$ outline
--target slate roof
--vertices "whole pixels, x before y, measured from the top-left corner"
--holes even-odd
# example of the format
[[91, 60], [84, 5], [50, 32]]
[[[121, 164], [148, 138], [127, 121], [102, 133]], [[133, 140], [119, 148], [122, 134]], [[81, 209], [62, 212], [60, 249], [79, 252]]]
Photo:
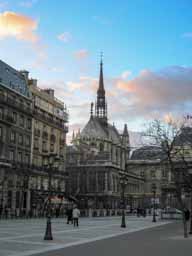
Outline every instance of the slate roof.
[[84, 128], [81, 133], [81, 137], [97, 138], [108, 139], [112, 139], [112, 141], [116, 143], [120, 143], [121, 142], [121, 138], [116, 128], [110, 124], [106, 124], [102, 122], [102, 120], [97, 117], [91, 117], [90, 119]]
[[27, 85], [27, 81], [26, 81], [24, 76], [18, 71], [13, 68], [1, 60], [0, 61], [0, 83], [1, 83], [7, 87], [12, 89], [24, 95], [25, 96], [29, 97], [29, 90]]
[[142, 147], [134, 151], [133, 152], [131, 156], [131, 160], [152, 160], [163, 159], [163, 153], [161, 148], [156, 146], [145, 146], [143, 147]]
[[181, 132], [177, 137], [175, 141], [175, 146], [190, 145], [191, 147], [192, 143], [192, 127], [186, 127], [182, 128]]

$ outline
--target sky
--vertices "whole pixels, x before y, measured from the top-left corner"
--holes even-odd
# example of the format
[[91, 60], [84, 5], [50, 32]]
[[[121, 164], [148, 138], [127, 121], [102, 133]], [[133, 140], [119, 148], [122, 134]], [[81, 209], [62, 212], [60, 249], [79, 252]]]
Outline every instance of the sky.
[[98, 84], [100, 52], [103, 51], [104, 73], [104, 79], [107, 96], [109, 121], [113, 123], [121, 130], [125, 122], [130, 130], [140, 132], [143, 128], [143, 124], [155, 118], [165, 118], [169, 116], [180, 116], [191, 114], [192, 84], [192, 0], [186, 0], [117, 0], [39, 0], [0, 0], [0, 59], [17, 69], [25, 69], [29, 71], [32, 78], [38, 79], [38, 86], [42, 88], [54, 88], [56, 96], [64, 101], [68, 108], [70, 116], [69, 122], [70, 134], [85, 125], [89, 118], [90, 108], [90, 102], [95, 101]]

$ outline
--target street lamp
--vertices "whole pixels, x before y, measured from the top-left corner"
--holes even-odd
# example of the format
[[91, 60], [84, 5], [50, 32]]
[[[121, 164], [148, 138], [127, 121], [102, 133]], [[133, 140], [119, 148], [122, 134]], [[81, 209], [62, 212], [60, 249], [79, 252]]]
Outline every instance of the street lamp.
[[51, 154], [49, 155], [48, 156], [48, 164], [46, 165], [48, 173], [48, 179], [49, 177], [48, 184], [48, 203], [47, 210], [48, 208], [47, 215], [47, 219], [46, 230], [44, 238], [44, 240], [53, 240], [52, 234], [51, 221], [51, 203], [52, 187], [51, 183], [53, 167], [54, 163], [55, 161], [55, 163], [59, 161], [59, 157], [55, 154]]
[[156, 184], [152, 184], [151, 191], [152, 189], [153, 197], [153, 218], [152, 222], [156, 222], [156, 215], [155, 208], [156, 204], [155, 206], [156, 200], [156, 188], [157, 190]]
[[125, 176], [127, 175], [124, 175], [120, 177], [120, 182], [122, 193], [122, 199], [121, 197], [122, 205], [122, 213], [121, 226], [122, 228], [126, 228], [125, 215], [125, 189], [127, 185], [128, 181], [127, 177]]

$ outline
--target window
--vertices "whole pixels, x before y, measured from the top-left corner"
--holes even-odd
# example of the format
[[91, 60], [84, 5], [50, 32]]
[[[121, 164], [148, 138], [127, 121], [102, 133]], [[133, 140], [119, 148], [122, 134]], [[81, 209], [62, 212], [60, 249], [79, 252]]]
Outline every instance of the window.
[[11, 131], [10, 138], [10, 142], [11, 142], [15, 143], [16, 135], [15, 131]]
[[30, 131], [31, 127], [31, 119], [27, 119], [27, 129], [29, 129]]
[[18, 143], [21, 145], [23, 144], [23, 136], [24, 135], [20, 134], [19, 135]]
[[4, 137], [3, 136], [3, 129], [4, 128], [0, 127], [0, 138]]
[[40, 140], [36, 139], [34, 141], [34, 149], [39, 149], [39, 141]]
[[0, 108], [0, 118], [4, 117], [3, 116], [4, 109], [1, 107]]
[[30, 136], [26, 136], [26, 146], [30, 146]]
[[20, 126], [24, 128], [24, 116], [20, 116]]
[[151, 178], [155, 178], [156, 176], [155, 170], [151, 170]]
[[15, 160], [14, 152], [12, 149], [10, 152], [9, 150], [9, 158], [12, 162], [13, 161]]
[[18, 152], [18, 162], [22, 162], [22, 152]]
[[162, 177], [165, 178], [168, 176], [168, 169], [167, 171], [164, 167], [162, 170]]
[[17, 123], [17, 113], [15, 112], [13, 112], [13, 122], [16, 123]]
[[27, 153], [25, 156], [25, 163], [29, 164], [30, 162], [30, 157]]
[[104, 150], [104, 144], [102, 143], [100, 143], [99, 148], [100, 152], [103, 152]]
[[51, 144], [50, 147], [50, 151], [53, 152], [54, 152], [54, 144]]
[[42, 147], [42, 151], [45, 152], [47, 152], [48, 151], [47, 146], [47, 142], [43, 141]]

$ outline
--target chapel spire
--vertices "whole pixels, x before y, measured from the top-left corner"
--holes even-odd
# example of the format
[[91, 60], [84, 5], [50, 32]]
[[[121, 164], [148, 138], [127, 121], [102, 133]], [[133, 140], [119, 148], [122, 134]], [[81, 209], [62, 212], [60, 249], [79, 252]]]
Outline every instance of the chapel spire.
[[101, 53], [100, 70], [99, 82], [99, 86], [97, 92], [97, 98], [95, 112], [95, 116], [101, 119], [106, 122], [107, 120], [107, 106], [105, 98], [104, 80], [103, 77], [103, 62], [102, 57], [103, 59], [103, 54]]
[[100, 70], [99, 83], [99, 87], [97, 91], [97, 95], [103, 96], [104, 98], [105, 94], [104, 84], [103, 77], [103, 62], [102, 57], [103, 59], [103, 55], [101, 52]]

